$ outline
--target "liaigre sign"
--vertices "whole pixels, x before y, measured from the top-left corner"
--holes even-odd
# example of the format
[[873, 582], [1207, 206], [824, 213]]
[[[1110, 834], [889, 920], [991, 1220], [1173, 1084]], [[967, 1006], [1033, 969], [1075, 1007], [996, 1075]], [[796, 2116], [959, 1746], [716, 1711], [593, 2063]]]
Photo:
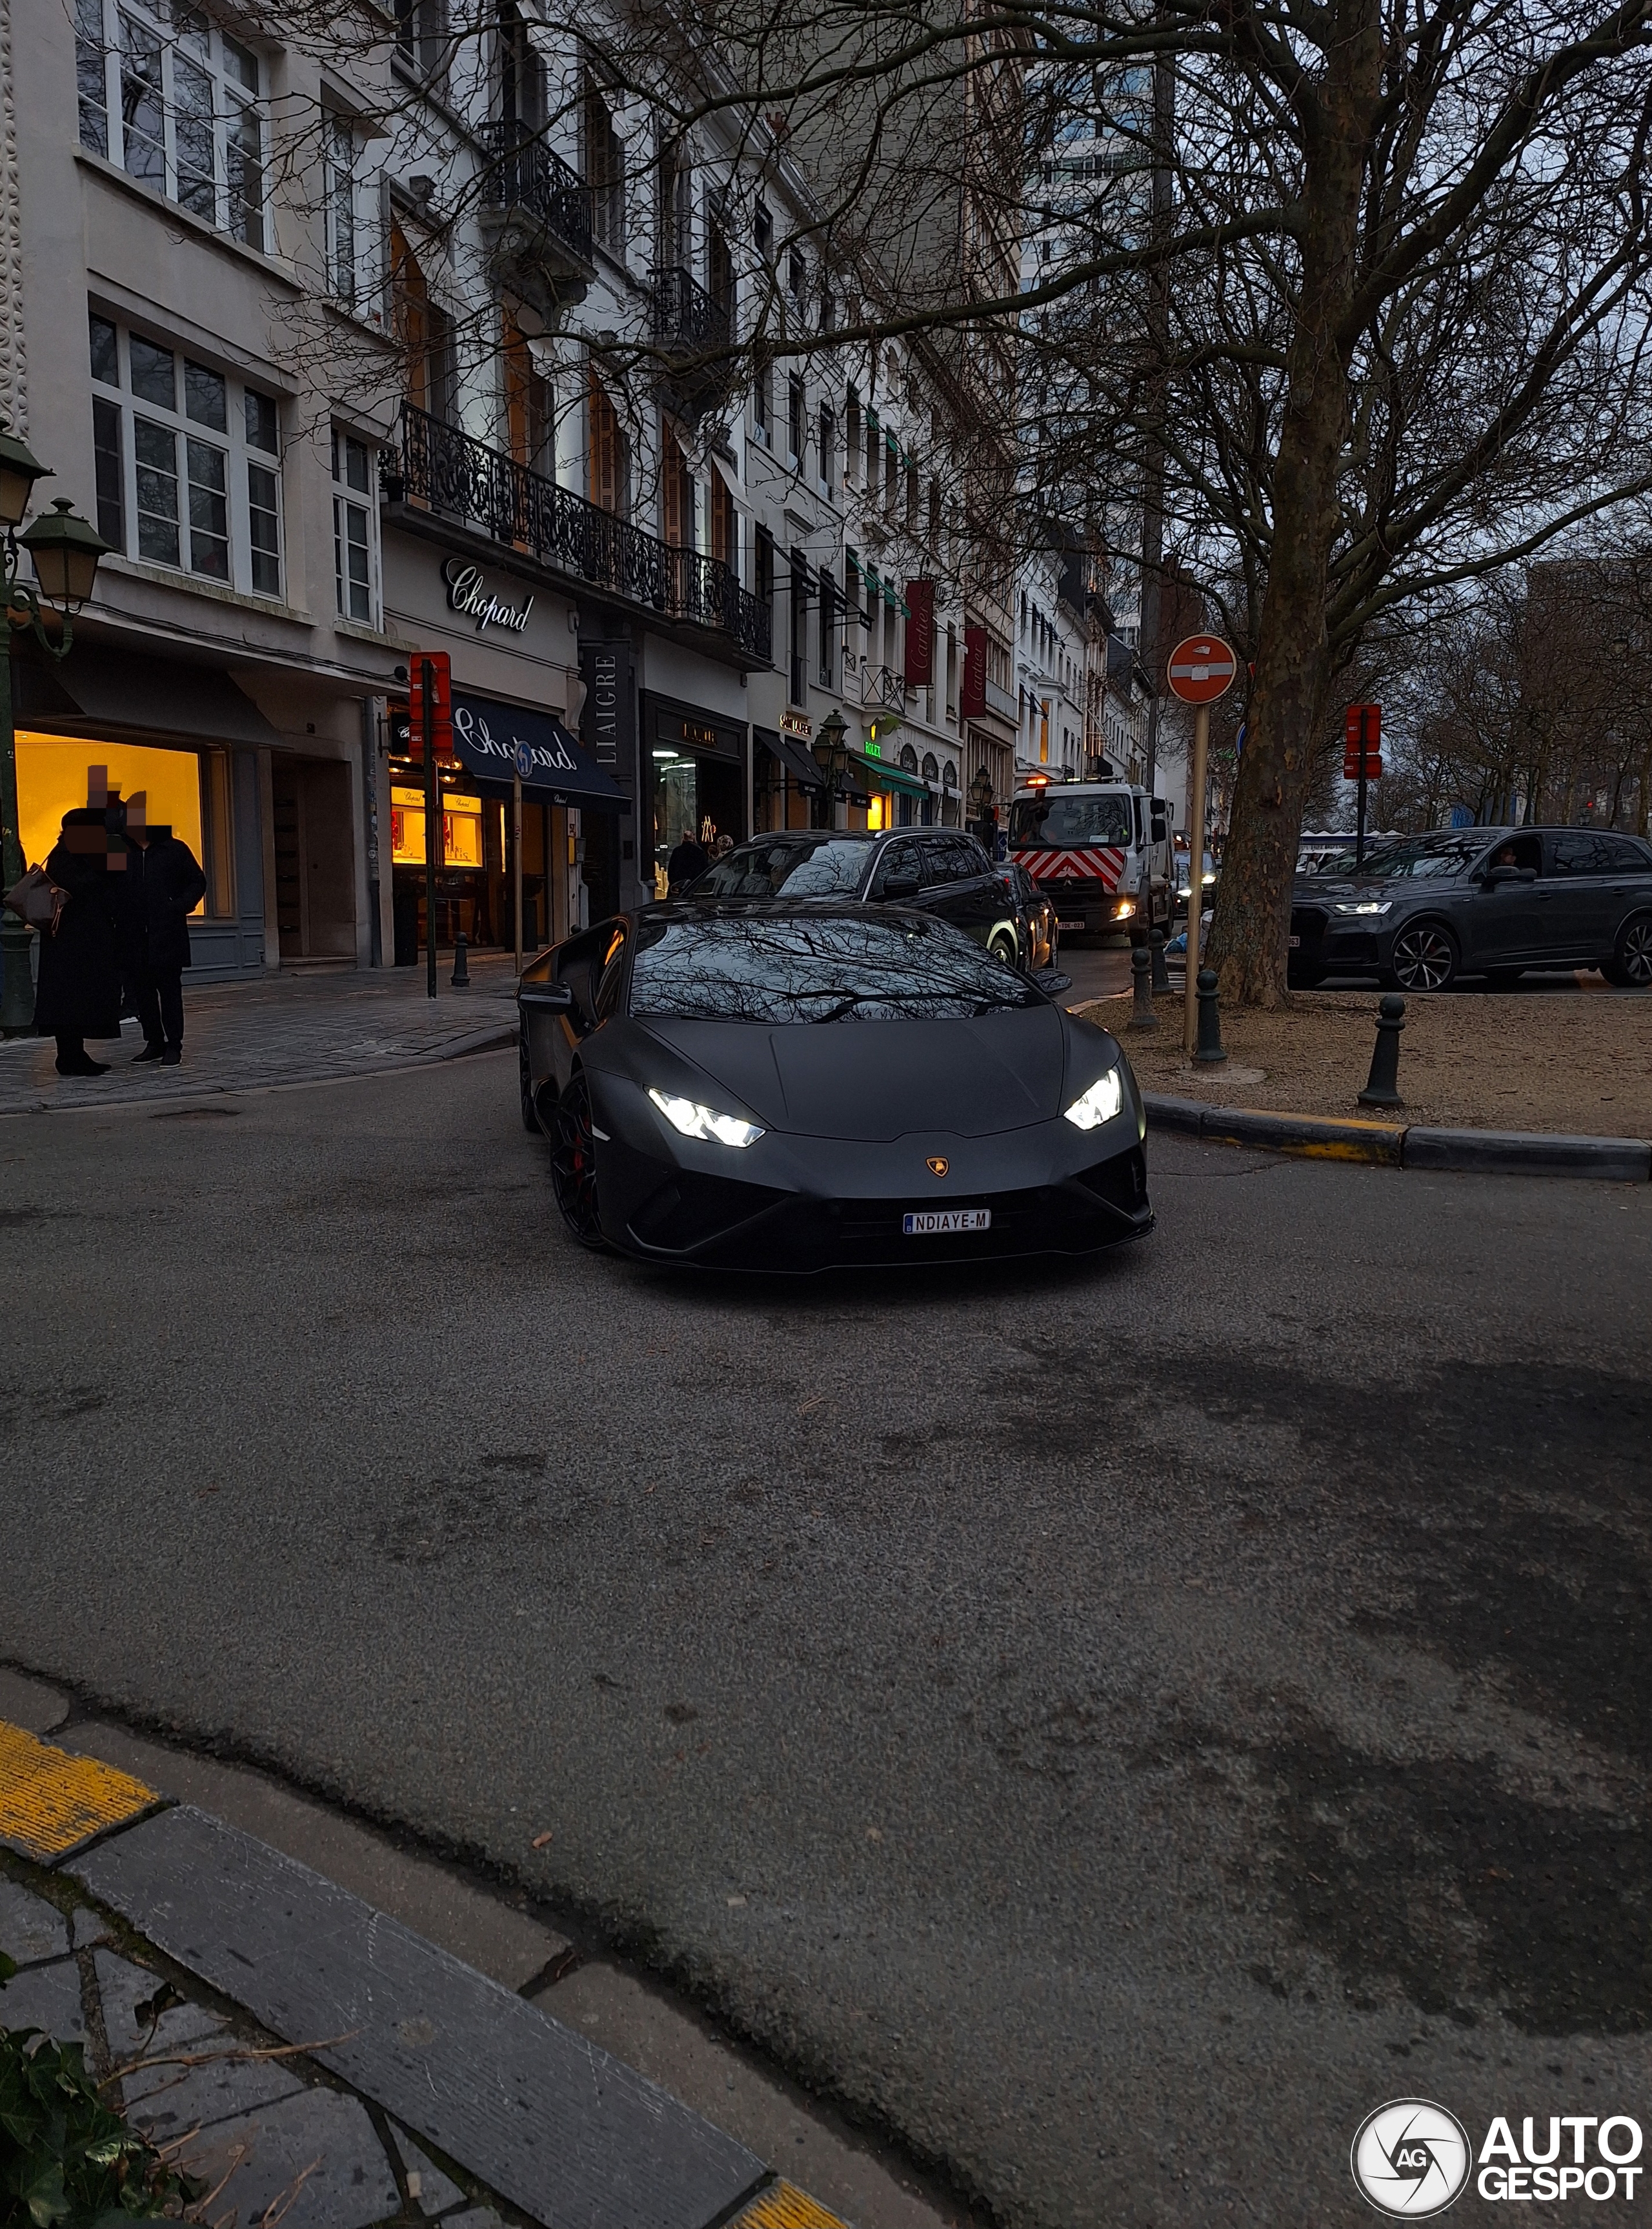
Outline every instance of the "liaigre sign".
[[466, 559], [451, 556], [442, 562], [441, 574], [450, 609], [474, 621], [479, 635], [492, 626], [519, 635], [524, 633], [535, 598], [530, 594], [517, 605], [492, 592], [479, 566]]

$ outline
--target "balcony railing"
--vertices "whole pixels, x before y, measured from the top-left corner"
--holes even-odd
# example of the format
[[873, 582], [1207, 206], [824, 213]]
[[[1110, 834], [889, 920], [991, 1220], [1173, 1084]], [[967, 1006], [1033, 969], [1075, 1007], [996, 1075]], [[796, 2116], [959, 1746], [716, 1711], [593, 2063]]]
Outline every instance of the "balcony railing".
[[655, 338], [672, 351], [690, 355], [709, 354], [729, 347], [732, 323], [728, 308], [699, 286], [689, 272], [679, 266], [654, 270], [652, 276]]
[[403, 405], [399, 449], [386, 452], [384, 478], [387, 498], [457, 522], [588, 588], [668, 620], [721, 633], [755, 667], [770, 663], [770, 608], [741, 585], [729, 565], [697, 551], [674, 548], [414, 406]]
[[481, 135], [489, 159], [481, 188], [484, 202], [493, 208], [525, 209], [543, 222], [580, 260], [589, 263], [592, 251], [592, 193], [575, 170], [524, 124], [509, 121], [487, 125]]
[[893, 711], [901, 711], [904, 706], [907, 691], [904, 675], [887, 666], [867, 667], [863, 670], [863, 703], [879, 704]]

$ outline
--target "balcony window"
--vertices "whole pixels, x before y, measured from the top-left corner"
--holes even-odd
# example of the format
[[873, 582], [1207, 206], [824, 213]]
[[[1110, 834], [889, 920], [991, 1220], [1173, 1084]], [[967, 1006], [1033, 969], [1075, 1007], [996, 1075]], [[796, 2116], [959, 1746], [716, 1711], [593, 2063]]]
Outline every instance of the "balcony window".
[[623, 260], [627, 244], [625, 150], [607, 101], [595, 86], [588, 86], [583, 103], [584, 173], [592, 195], [592, 227], [595, 241], [612, 257]]
[[766, 360], [759, 363], [754, 375], [752, 398], [752, 424], [754, 439], [768, 446], [770, 442], [772, 370]]
[[835, 414], [830, 405], [822, 402], [819, 421], [819, 475], [820, 492], [829, 497], [834, 495], [837, 467], [836, 428]]
[[358, 301], [358, 186], [356, 172], [357, 149], [353, 125], [346, 119], [330, 115], [324, 118], [324, 209], [328, 292], [340, 304], [354, 309]]
[[282, 562], [279, 412], [275, 399], [157, 340], [132, 332], [95, 313], [89, 319], [94, 466], [100, 533], [124, 554], [253, 594], [280, 597]]
[[138, 0], [76, 0], [76, 54], [80, 143], [209, 223], [258, 250], [266, 247], [265, 189], [267, 128], [260, 58], [194, 8], [151, 9]]
[[409, 68], [427, 74], [436, 71], [443, 54], [444, 24], [442, 0], [395, 0], [397, 57]]
[[791, 703], [800, 706], [806, 702], [807, 681], [807, 636], [808, 568], [803, 556], [794, 552], [791, 558], [789, 605], [790, 653], [788, 660], [788, 694]]
[[794, 470], [800, 470], [807, 443], [806, 427], [807, 401], [805, 382], [799, 377], [788, 380], [787, 434], [788, 462]]

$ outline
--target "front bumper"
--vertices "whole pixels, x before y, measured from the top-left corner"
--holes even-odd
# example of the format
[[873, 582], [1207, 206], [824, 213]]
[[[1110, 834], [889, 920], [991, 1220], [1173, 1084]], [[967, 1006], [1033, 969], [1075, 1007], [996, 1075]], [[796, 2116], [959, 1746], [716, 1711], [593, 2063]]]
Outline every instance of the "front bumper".
[[[886, 1141], [848, 1141], [769, 1133], [743, 1152], [661, 1138], [659, 1125], [624, 1082], [591, 1078], [598, 1125], [608, 1133], [598, 1157], [598, 1185], [603, 1233], [616, 1248], [635, 1257], [683, 1265], [800, 1274], [841, 1266], [889, 1266], [1093, 1253], [1147, 1232], [1153, 1222], [1135, 1094], [1117, 1118], [1088, 1134], [1061, 1120], [983, 1139], [929, 1134]], [[993, 1215], [987, 1231], [906, 1237], [901, 1221], [907, 1210], [988, 1208]], [[927, 1163], [944, 1158], [948, 1173], [937, 1179]]]

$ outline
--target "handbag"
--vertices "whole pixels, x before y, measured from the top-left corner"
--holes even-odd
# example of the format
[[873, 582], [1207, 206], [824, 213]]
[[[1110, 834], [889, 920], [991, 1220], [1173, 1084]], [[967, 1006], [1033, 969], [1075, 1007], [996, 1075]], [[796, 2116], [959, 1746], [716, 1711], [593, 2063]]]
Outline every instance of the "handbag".
[[29, 869], [4, 896], [4, 905], [31, 927], [40, 929], [42, 934], [55, 935], [68, 893], [53, 883], [43, 867], [37, 865]]

